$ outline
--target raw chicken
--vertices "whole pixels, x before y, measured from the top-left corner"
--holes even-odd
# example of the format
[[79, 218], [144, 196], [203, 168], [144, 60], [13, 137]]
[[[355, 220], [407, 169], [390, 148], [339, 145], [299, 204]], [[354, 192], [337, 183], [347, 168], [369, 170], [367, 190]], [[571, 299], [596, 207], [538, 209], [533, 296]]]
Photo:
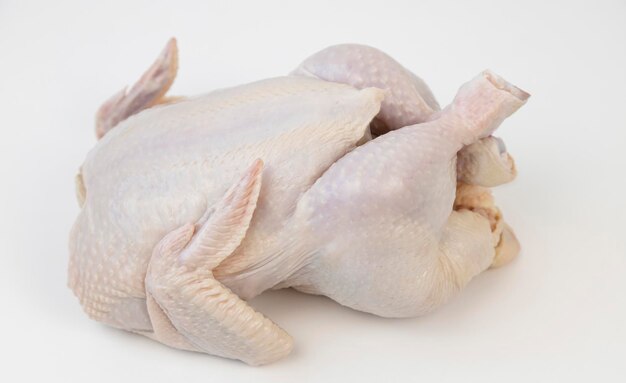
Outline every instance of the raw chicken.
[[70, 237], [69, 284], [90, 318], [150, 337], [169, 346], [232, 358], [257, 366], [282, 358], [292, 350], [292, 337], [244, 301], [269, 289], [292, 287], [308, 293], [323, 294], [348, 307], [388, 317], [421, 316], [447, 301], [475, 276], [491, 266], [504, 264], [519, 252], [519, 246], [487, 188], [512, 180], [516, 170], [501, 141], [491, 136], [500, 123], [527, 101], [528, 95], [488, 70], [462, 86], [453, 102], [442, 111], [425, 83], [382, 52], [366, 46], [346, 45], [331, 47], [309, 58], [289, 76], [260, 81], [191, 98], [165, 97], [177, 70], [176, 43], [171, 40], [158, 60], [130, 90], [119, 92], [102, 106], [97, 115], [98, 144], [90, 151], [76, 179], [80, 212]]

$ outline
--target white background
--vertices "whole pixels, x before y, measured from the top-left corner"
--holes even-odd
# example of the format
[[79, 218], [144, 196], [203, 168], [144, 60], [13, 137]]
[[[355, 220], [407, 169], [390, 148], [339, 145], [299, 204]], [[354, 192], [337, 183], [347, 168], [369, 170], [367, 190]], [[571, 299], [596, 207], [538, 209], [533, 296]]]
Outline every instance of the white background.
[[[0, 380], [7, 382], [35, 378], [53, 381], [175, 381], [188, 382], [465, 381], [496, 382], [554, 381], [626, 381], [626, 207], [625, 203], [626, 85], [626, 3], [622, 1], [523, 1], [505, 2], [379, 1], [240, 2], [176, 1], [29, 2], [0, 0], [0, 361]], [[448, 103], [460, 85], [487, 67], [533, 94], [527, 105], [506, 122], [498, 132], [516, 159], [520, 174], [516, 182], [496, 190], [497, 201], [522, 242], [524, 252], [511, 266], [479, 275], [458, 298], [429, 316], [405, 320], [388, 320], [353, 311], [324, 298], [283, 291], [265, 294], [252, 303], [293, 335], [297, 344], [292, 356], [259, 369], [219, 358], [173, 350], [152, 341], [89, 321], [66, 286], [67, 236], [78, 210], [72, 180], [87, 151], [95, 144], [93, 116], [100, 103], [124, 85], [134, 81], [151, 62], [171, 35], [179, 38], [180, 72], [171, 94], [189, 95], [287, 73], [308, 55], [328, 45], [344, 42], [368, 43], [387, 52], [427, 81], [442, 105]]]

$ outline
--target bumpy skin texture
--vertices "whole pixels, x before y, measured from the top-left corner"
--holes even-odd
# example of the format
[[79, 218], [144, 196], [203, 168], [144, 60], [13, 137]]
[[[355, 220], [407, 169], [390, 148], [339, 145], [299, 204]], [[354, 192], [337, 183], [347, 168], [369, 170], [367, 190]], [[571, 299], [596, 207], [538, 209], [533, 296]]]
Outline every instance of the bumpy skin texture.
[[[528, 95], [487, 70], [462, 87], [451, 105], [441, 110], [425, 83], [385, 54], [370, 47], [354, 45], [334, 46], [310, 57], [288, 77], [270, 79], [162, 105], [176, 70], [176, 47], [173, 39], [159, 58], [131, 91], [110, 99], [98, 112], [98, 144], [88, 155], [75, 182], [81, 210], [70, 237], [69, 284], [92, 319], [142, 334], [173, 347], [238, 359], [255, 366], [282, 358], [293, 348], [290, 336], [244, 301], [271, 288], [293, 287], [306, 292], [326, 295], [344, 305], [390, 318], [421, 315], [439, 306], [484, 269], [506, 263], [520, 251], [516, 238], [486, 188], [510, 181], [516, 175], [513, 163], [500, 142], [490, 136], [502, 121], [524, 103]], [[372, 140], [370, 126], [378, 130]], [[116, 124], [120, 116], [131, 116]], [[124, 102], [129, 98], [143, 102]]]
[[291, 75], [307, 76], [334, 82], [345, 83], [360, 89], [366, 87], [375, 87], [386, 90], [386, 94], [381, 106], [381, 111], [373, 123], [373, 129], [375, 133], [382, 133], [429, 120], [432, 114], [441, 109], [431, 91], [423, 80], [406, 69], [385, 53], [373, 48], [361, 45], [351, 44], [343, 44], [329, 47], [309, 57], [293, 71]]

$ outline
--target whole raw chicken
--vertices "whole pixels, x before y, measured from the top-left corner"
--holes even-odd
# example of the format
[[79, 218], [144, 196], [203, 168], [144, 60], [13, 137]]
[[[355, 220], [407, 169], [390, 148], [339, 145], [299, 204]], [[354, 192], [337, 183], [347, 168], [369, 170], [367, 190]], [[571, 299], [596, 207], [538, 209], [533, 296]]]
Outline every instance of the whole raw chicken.
[[424, 82], [381, 51], [366, 46], [342, 45], [327, 48], [304, 61], [291, 75], [261, 81], [190, 98], [165, 96], [177, 71], [176, 40], [171, 40], [155, 63], [131, 89], [116, 94], [98, 110], [96, 125], [99, 142], [89, 153], [75, 180], [81, 210], [70, 237], [69, 285], [90, 317], [110, 325], [139, 333], [173, 347], [234, 358], [256, 366], [285, 357], [292, 348], [292, 337], [244, 301], [270, 289], [291, 287], [307, 293], [326, 295], [345, 306], [387, 317], [420, 316], [443, 304], [480, 272], [514, 258], [520, 248], [487, 189], [514, 179], [515, 167], [502, 142], [491, 135], [503, 120], [524, 104], [529, 95], [487, 70], [462, 86], [453, 102], [442, 111]]

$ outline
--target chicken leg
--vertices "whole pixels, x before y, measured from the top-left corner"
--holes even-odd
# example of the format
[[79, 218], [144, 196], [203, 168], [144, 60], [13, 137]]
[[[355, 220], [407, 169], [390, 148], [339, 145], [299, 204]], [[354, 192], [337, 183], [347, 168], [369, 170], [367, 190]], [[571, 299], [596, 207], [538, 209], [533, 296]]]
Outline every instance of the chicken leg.
[[432, 114], [441, 109], [431, 91], [423, 80], [411, 72], [385, 53], [372, 47], [354, 44], [344, 44], [329, 47], [312, 55], [299, 65], [291, 74], [296, 75], [313, 77], [329, 81], [348, 84], [359, 89], [370, 87], [375, 87], [386, 90], [387, 94], [381, 106], [380, 112], [372, 124], [373, 134], [378, 135], [397, 129], [429, 120]]
[[[528, 95], [490, 72], [484, 72], [462, 87], [451, 105], [444, 109], [436, 120], [395, 130], [357, 148], [333, 165], [299, 202], [296, 216], [307, 223], [314, 237], [320, 239], [319, 253], [310, 275], [300, 281], [302, 290], [326, 295], [346, 306], [388, 317], [416, 316], [428, 312], [445, 302], [469, 280], [492, 264], [500, 241], [498, 233], [493, 231], [488, 209], [477, 211], [461, 207], [453, 211], [457, 183], [456, 158], [460, 149], [490, 135], [502, 121], [525, 103]], [[337, 235], [340, 227], [352, 227], [351, 234]]]
[[[354, 44], [344, 44], [329, 47], [310, 56], [293, 71], [292, 75], [315, 77], [330, 81], [344, 83], [360, 88], [375, 86], [386, 90], [387, 94], [381, 106], [381, 110], [371, 124], [372, 134], [376, 136], [411, 125], [437, 119], [441, 114], [440, 107], [432, 93], [424, 81], [386, 54], [372, 47]], [[505, 145], [500, 138], [486, 136], [477, 141], [463, 147], [458, 151], [457, 174], [460, 189], [467, 193], [472, 185], [491, 187], [512, 181], [517, 176], [513, 159], [506, 151]], [[498, 210], [498, 227], [503, 229], [495, 232], [503, 235], [499, 249], [499, 265], [514, 258], [519, 252], [519, 245], [512, 230], [502, 219], [502, 215], [495, 205], [489, 190], [480, 187], [469, 194], [489, 194], [490, 210]], [[462, 203], [455, 203], [455, 209], [462, 207], [470, 210], [485, 211], [484, 207], [470, 205], [478, 199], [465, 198]], [[501, 82], [497, 76], [492, 76], [491, 80], [496, 87], [507, 87], [506, 82]], [[520, 91], [512, 88], [513, 93]]]

